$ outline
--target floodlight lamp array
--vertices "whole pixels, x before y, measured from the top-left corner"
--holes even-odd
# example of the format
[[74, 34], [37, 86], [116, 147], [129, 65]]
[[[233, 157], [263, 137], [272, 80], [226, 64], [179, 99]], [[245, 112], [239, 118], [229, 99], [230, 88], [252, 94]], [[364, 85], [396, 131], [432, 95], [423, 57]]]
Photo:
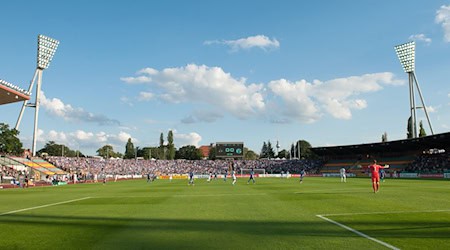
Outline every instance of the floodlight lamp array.
[[40, 69], [47, 69], [57, 49], [59, 42], [59, 41], [43, 35], [38, 35], [38, 50], [37, 67]]
[[403, 44], [399, 45], [398, 45], [394, 47], [398, 57], [401, 63], [403, 68], [406, 73], [414, 72], [415, 66], [415, 43], [414, 41]]
[[4, 80], [0, 79], [0, 85], [3, 85], [17, 91], [27, 95], [31, 95], [31, 93], [30, 92], [23, 89]]

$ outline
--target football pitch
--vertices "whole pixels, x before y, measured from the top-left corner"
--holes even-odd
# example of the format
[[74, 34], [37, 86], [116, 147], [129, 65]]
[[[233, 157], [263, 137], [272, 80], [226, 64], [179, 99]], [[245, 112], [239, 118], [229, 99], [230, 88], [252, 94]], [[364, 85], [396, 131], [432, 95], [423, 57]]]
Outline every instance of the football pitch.
[[229, 178], [226, 183], [221, 179], [209, 183], [204, 179], [196, 179], [194, 186], [187, 186], [187, 180], [158, 180], [148, 184], [145, 179], [115, 182], [70, 185], [64, 186], [0, 190], [0, 247], [4, 249], [213, 249], [450, 249], [450, 180], [417, 180], [389, 179], [382, 183], [379, 193], [373, 194], [369, 178], [349, 178], [346, 183], [341, 183], [339, 178], [306, 177], [301, 185], [298, 179], [256, 178], [257, 184], [247, 184], [247, 179], [239, 179], [233, 187]]

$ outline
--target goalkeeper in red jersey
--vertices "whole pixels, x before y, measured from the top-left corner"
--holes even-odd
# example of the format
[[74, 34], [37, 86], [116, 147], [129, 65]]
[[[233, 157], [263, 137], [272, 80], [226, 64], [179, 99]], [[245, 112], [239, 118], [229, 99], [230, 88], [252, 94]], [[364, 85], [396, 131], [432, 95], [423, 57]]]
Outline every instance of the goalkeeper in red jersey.
[[374, 193], [377, 193], [379, 189], [379, 184], [380, 180], [379, 171], [381, 169], [389, 168], [389, 165], [385, 165], [385, 166], [378, 165], [376, 160], [374, 160], [372, 165], [369, 165], [368, 168], [370, 170], [371, 174], [372, 185], [373, 187]]

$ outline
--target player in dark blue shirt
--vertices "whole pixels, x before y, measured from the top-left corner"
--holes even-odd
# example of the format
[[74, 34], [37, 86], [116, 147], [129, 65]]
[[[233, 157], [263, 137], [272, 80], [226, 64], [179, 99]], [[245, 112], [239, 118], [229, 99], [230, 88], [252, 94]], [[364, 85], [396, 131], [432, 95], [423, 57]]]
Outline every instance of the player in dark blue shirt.
[[300, 172], [300, 183], [304, 182], [303, 181], [303, 177], [304, 177], [306, 173], [304, 169], [303, 168]]
[[191, 171], [189, 174], [189, 181], [188, 185], [194, 185], [194, 173]]
[[225, 170], [224, 176], [224, 180], [226, 183], [227, 178], [228, 170]]
[[385, 173], [384, 169], [380, 169], [379, 173], [380, 177], [380, 179], [383, 183], [385, 180], [384, 181], [385, 178]]
[[251, 179], [253, 182], [253, 184], [255, 184], [254, 173], [254, 171], [252, 167], [250, 174], [250, 175], [249, 179], [247, 183], [248, 185]]

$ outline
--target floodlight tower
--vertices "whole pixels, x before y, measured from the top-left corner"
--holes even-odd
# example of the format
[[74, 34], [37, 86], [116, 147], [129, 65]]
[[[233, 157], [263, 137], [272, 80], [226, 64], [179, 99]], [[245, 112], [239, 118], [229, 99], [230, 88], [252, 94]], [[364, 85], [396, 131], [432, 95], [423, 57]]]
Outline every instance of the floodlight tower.
[[[398, 57], [401, 63], [404, 70], [408, 75], [409, 83], [410, 106], [411, 120], [411, 125], [413, 134], [413, 138], [418, 137], [417, 131], [416, 114], [416, 109], [423, 109], [425, 113], [430, 129], [432, 135], [434, 134], [432, 127], [423, 97], [415, 73], [415, 42], [414, 41], [402, 44], [401, 44], [394, 47]], [[422, 106], [416, 106], [415, 95], [415, 91], [414, 86], [416, 86], [420, 99]]]
[[15, 129], [18, 130], [24, 111], [26, 107], [30, 107], [35, 108], [34, 130], [33, 134], [32, 151], [32, 155], [35, 156], [36, 154], [36, 146], [38, 123], [38, 119], [40, 99], [40, 94], [42, 82], [42, 76], [43, 70], [47, 69], [58, 47], [59, 41], [43, 35], [38, 35], [38, 44], [37, 63], [37, 67], [35, 71], [34, 75], [29, 87], [28, 92], [32, 90], [37, 76], [36, 92], [35, 103], [28, 103], [28, 100], [24, 101], [17, 121]]

